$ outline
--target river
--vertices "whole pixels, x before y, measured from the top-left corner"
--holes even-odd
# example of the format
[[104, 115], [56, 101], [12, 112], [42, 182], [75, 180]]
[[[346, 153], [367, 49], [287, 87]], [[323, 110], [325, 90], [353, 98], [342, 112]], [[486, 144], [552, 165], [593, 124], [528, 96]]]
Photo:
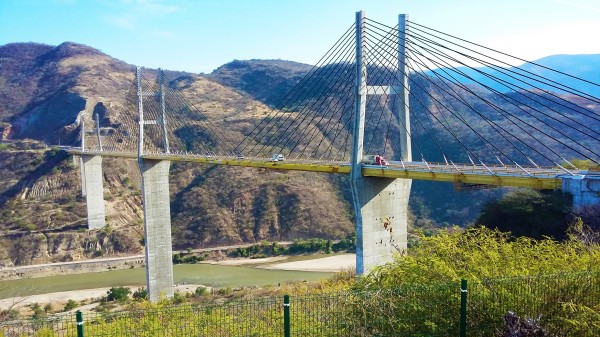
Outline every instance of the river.
[[[276, 285], [280, 283], [295, 281], [311, 281], [329, 278], [334, 274], [330, 272], [321, 272], [274, 270], [262, 269], [255, 266], [227, 266], [201, 263], [197, 264], [174, 265], [174, 283], [199, 284], [215, 287], [232, 287], [255, 286]], [[56, 292], [108, 287], [131, 286], [145, 286], [146, 282], [145, 275], [145, 268], [136, 268], [132, 269], [114, 270], [100, 272], [33, 278], [5, 281], [0, 281], [0, 299], [18, 296], [23, 296]], [[304, 257], [301, 259], [312, 259], [316, 257]], [[299, 260], [298, 256], [292, 260]]]

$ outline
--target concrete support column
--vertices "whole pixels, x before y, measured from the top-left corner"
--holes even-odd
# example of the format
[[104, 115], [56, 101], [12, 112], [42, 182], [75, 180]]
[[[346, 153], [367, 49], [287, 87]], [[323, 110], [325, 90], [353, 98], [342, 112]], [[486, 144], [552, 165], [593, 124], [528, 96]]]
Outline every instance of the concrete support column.
[[581, 207], [589, 205], [600, 204], [600, 174], [588, 174], [586, 175], [564, 176], [562, 179], [562, 191], [573, 194], [573, 209], [576, 210]]
[[355, 207], [360, 207], [360, 229], [357, 225], [356, 239], [357, 269], [358, 274], [368, 273], [373, 268], [391, 261], [394, 255], [404, 253], [407, 248], [407, 215], [408, 203], [411, 185], [411, 180], [368, 177], [364, 177], [361, 181], [357, 182], [358, 192], [354, 197]]
[[81, 158], [82, 186], [82, 190], [86, 191], [83, 195], [86, 197], [88, 224], [88, 229], [95, 229], [102, 228], [106, 225], [105, 220], [105, 212], [103, 184], [102, 163], [102, 157], [98, 155], [88, 155], [82, 154]]
[[142, 189], [144, 212], [145, 244], [147, 287], [150, 301], [155, 302], [162, 297], [173, 297], [173, 273], [170, 207], [169, 184], [169, 161], [153, 160], [139, 158], [139, 164], [142, 175]]

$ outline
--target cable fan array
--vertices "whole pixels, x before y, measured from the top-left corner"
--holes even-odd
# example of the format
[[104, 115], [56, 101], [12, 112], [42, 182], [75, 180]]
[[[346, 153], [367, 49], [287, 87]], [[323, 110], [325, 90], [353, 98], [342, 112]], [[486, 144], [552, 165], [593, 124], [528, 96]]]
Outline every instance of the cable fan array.
[[[399, 69], [398, 57], [404, 57], [409, 74], [409, 102], [404, 102], [395, 90], [368, 93], [364, 146], [365, 154], [380, 154], [393, 161], [400, 158], [400, 132], [409, 132], [414, 157], [417, 161], [522, 167], [558, 166], [566, 171], [577, 167], [571, 159], [587, 159], [596, 164], [600, 163], [600, 100], [592, 93], [600, 91], [600, 85], [583, 79], [482, 46], [410, 21], [406, 32], [366, 18], [363, 23], [363, 62], [366, 66], [367, 86], [403, 87], [403, 69]], [[267, 158], [274, 154], [284, 154], [286, 158], [306, 162], [348, 162], [350, 158], [356, 98], [356, 26], [352, 25], [293, 89], [260, 120], [253, 120], [250, 127], [243, 130], [242, 140], [232, 141], [227, 135], [227, 124], [210, 118], [215, 112], [196, 108], [173, 83], [160, 78], [163, 72], [145, 71], [141, 89], [144, 126], [143, 153], [180, 155]], [[91, 122], [95, 127], [86, 127], [85, 138], [88, 149], [118, 152], [137, 152], [139, 130], [138, 87], [133, 84], [118, 119], [98, 118]], [[410, 128], [403, 124], [396, 111], [400, 103], [410, 106]], [[399, 32], [405, 37], [405, 55], [398, 55]], [[578, 88], [577, 82], [596, 90], [590, 93]]]
[[[539, 74], [541, 68], [555, 77], [567, 77], [572, 81], [585, 83], [600, 88], [598, 84], [557, 71], [432, 29], [410, 21], [406, 34], [406, 61], [410, 78], [410, 107], [411, 129], [404, 126], [393, 111], [396, 104], [406, 104], [394, 96], [395, 92], [368, 95], [364, 144], [366, 153], [382, 154], [391, 159], [399, 159], [399, 131], [410, 133], [414, 155], [422, 161], [499, 165], [576, 168], [568, 159], [575, 158], [599, 162], [600, 100], [594, 96]], [[355, 102], [355, 29], [353, 25], [282, 102], [247, 135], [246, 143], [240, 147], [256, 156], [267, 156], [269, 152], [286, 152], [296, 159], [348, 160], [350, 135]], [[398, 67], [398, 29], [366, 18], [363, 27], [363, 52], [369, 86], [403, 85], [402, 72]], [[515, 62], [525, 63], [516, 67]]]

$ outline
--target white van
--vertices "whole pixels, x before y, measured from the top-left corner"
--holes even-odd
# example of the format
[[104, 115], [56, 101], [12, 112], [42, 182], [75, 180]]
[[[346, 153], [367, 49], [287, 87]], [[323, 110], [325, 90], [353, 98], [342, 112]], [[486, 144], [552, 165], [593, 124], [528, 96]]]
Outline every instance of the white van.
[[270, 161], [274, 162], [281, 161], [285, 161], [285, 158], [283, 154], [273, 154], [270, 160]]

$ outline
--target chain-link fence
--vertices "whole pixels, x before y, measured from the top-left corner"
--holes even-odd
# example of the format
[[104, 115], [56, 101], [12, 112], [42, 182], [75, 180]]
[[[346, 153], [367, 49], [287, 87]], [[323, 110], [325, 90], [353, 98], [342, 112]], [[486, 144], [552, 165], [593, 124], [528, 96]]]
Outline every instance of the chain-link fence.
[[47, 318], [0, 322], [0, 337], [30, 336], [223, 336], [502, 336], [507, 312], [514, 312], [512, 323], [515, 327], [517, 315], [522, 323], [528, 316], [546, 331], [545, 336], [570, 336], [585, 337], [600, 336], [600, 273], [587, 272], [545, 276], [492, 279], [481, 282], [453, 282], [431, 285], [409, 285], [397, 288], [362, 291], [350, 291], [243, 300], [233, 300], [219, 304], [165, 306], [145, 303], [142, 308], [110, 313], [87, 312], [83, 314]]

